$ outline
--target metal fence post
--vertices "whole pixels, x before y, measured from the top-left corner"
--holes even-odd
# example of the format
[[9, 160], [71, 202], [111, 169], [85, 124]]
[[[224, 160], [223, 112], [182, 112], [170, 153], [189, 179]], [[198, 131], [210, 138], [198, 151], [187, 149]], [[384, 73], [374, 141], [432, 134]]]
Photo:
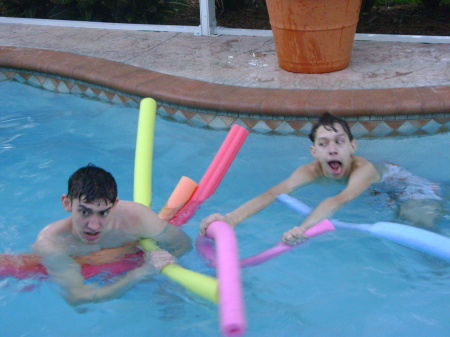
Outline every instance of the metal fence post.
[[205, 36], [209, 36], [214, 34], [214, 30], [217, 26], [215, 9], [215, 0], [199, 0], [200, 8], [200, 30], [199, 35]]

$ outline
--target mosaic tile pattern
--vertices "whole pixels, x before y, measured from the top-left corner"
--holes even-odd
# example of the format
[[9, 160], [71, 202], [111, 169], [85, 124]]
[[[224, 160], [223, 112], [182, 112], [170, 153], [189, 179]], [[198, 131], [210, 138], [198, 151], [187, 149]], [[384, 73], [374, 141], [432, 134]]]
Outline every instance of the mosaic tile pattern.
[[[248, 114], [201, 109], [194, 109], [172, 104], [168, 102], [157, 101], [158, 113], [162, 116], [172, 118], [181, 122], [186, 122], [199, 127], [209, 127], [215, 129], [228, 129], [234, 124], [238, 124], [255, 132], [265, 133], [292, 134], [307, 136], [316, 117], [302, 116], [270, 116], [261, 114], [257, 116]], [[412, 115], [365, 116], [353, 117], [346, 118], [356, 138], [367, 138], [423, 135], [446, 132], [450, 131], [450, 114], [446, 113], [438, 114]], [[7, 80], [14, 80], [50, 91], [71, 94], [78, 94], [113, 104], [123, 104], [138, 108], [139, 101], [144, 97], [133, 95], [88, 83], [72, 79], [60, 77], [54, 77], [47, 74], [9, 68], [0, 68], [0, 81]]]

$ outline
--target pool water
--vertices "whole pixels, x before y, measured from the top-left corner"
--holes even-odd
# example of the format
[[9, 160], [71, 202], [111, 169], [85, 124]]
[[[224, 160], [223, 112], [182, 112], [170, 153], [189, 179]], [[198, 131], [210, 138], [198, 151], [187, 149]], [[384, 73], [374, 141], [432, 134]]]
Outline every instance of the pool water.
[[[247, 336], [356, 336], [448, 336], [450, 329], [450, 267], [447, 263], [364, 232], [341, 229], [317, 238], [262, 265], [242, 270], [248, 326]], [[12, 81], [0, 82], [0, 153], [2, 166], [0, 176], [0, 252], [28, 252], [37, 234], [43, 226], [67, 215], [60, 205], [60, 195], [66, 191], [68, 176], [78, 168], [91, 162], [112, 172], [118, 181], [120, 199], [132, 199], [134, 154], [138, 108], [114, 105], [73, 95], [57, 94]], [[89, 304], [75, 310], [61, 299], [56, 285], [50, 281], [0, 279], [0, 322], [2, 336], [109, 336], [221, 336], [216, 306], [186, 291], [160, 274], [132, 288], [120, 298], [105, 303]], [[309, 140], [302, 137], [251, 133], [217, 191], [183, 228], [195, 240], [200, 219], [214, 212], [226, 213], [285, 178], [298, 166], [310, 161]], [[153, 180], [153, 209], [159, 211], [182, 174], [199, 181], [226, 135], [226, 131], [198, 128], [158, 116], [155, 133]], [[387, 160], [404, 166], [414, 173], [443, 184], [445, 198], [448, 203], [450, 133], [419, 137], [360, 140], [357, 153], [374, 161]], [[276, 202], [241, 224], [236, 231], [242, 257], [250, 256], [270, 247], [277, 242], [284, 231], [298, 224], [302, 217]], [[395, 213], [366, 193], [347, 205], [334, 217], [347, 222], [366, 223], [395, 220]], [[343, 189], [340, 184], [330, 186], [312, 185], [295, 192], [294, 196], [311, 206]], [[215, 272], [193, 250], [178, 261], [184, 267], [215, 276]], [[446, 215], [438, 225], [440, 234], [450, 236], [450, 218]]]

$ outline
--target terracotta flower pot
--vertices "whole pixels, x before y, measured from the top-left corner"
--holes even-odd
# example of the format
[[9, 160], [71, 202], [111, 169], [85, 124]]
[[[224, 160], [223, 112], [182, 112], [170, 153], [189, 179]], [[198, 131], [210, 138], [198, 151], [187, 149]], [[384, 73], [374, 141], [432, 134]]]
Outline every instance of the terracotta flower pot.
[[349, 65], [354, 38], [362, 0], [266, 0], [271, 25], [274, 37], [279, 64], [281, 68], [292, 72], [309, 73], [322, 73], [336, 71], [345, 68]]

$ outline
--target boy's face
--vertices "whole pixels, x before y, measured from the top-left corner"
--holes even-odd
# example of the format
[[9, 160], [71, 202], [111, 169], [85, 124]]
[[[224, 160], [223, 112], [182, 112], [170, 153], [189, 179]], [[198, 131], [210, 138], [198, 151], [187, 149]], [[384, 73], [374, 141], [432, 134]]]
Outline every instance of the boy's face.
[[62, 200], [64, 209], [71, 213], [73, 227], [72, 228], [73, 234], [79, 237], [82, 242], [89, 244], [93, 244], [97, 243], [104, 232], [108, 230], [109, 225], [111, 218], [111, 214], [117, 202], [113, 203], [107, 202], [107, 203], [103, 200], [90, 203], [82, 202], [83, 198], [71, 200], [67, 195], [63, 195]]
[[352, 156], [356, 150], [357, 144], [356, 140], [350, 141], [349, 137], [340, 124], [335, 123], [333, 126], [334, 130], [332, 128], [321, 126], [317, 129], [314, 145], [310, 149], [312, 155], [321, 163], [323, 174], [329, 178], [338, 179], [348, 176], [351, 172]]

